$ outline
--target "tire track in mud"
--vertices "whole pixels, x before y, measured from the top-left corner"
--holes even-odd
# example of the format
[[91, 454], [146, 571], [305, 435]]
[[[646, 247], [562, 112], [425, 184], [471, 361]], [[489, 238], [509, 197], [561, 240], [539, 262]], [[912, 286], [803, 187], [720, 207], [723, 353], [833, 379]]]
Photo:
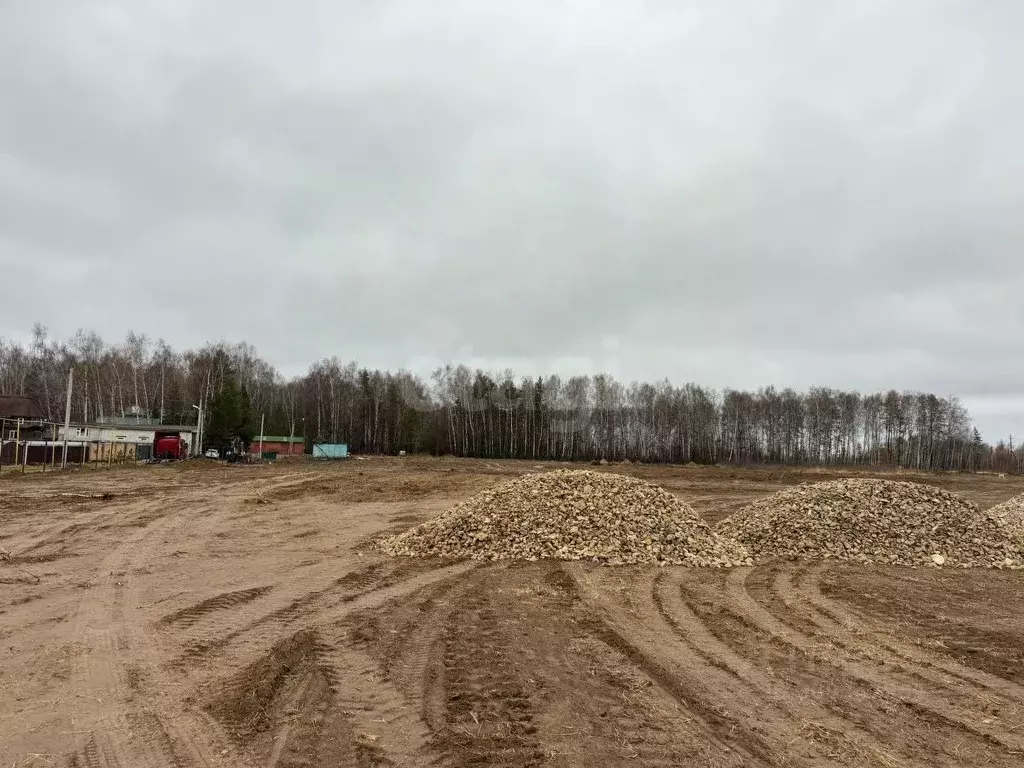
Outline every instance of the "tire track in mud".
[[338, 650], [340, 642], [323, 657], [331, 667], [338, 682], [335, 707], [345, 717], [355, 735], [355, 751], [358, 765], [409, 765], [424, 764], [439, 765], [441, 756], [434, 750], [429, 737], [429, 730], [420, 716], [419, 710], [381, 673], [373, 659], [367, 653], [346, 647], [343, 653]]
[[[123, 502], [113, 501], [103, 501], [101, 507], [81, 510], [72, 518], [43, 524], [32, 533], [30, 541], [20, 548], [16, 546], [11, 561], [25, 563], [42, 563], [75, 556], [79, 553], [69, 547], [81, 537], [111, 527], [128, 508]], [[152, 503], [148, 506], [155, 508], [156, 504]]]
[[[404, 595], [452, 589], [464, 572], [478, 567], [474, 564], [427, 571], [418, 566], [406, 582], [392, 583], [396, 574], [408, 575], [408, 564], [402, 563], [391, 569], [377, 563], [337, 579], [334, 584], [359, 591], [342, 594], [336, 606], [350, 606], [343, 615], [335, 615], [305, 601], [298, 608], [277, 614], [286, 621], [281, 627], [258, 624], [261, 637], [286, 626], [291, 633], [261, 654], [246, 653], [250, 662], [230, 679], [216, 682], [216, 688], [232, 692], [210, 706], [223, 722], [227, 722], [239, 741], [254, 741], [249, 753], [253, 759], [275, 768], [303, 765], [326, 765], [351, 767], [438, 764], [440, 755], [430, 747], [429, 733], [416, 708], [379, 670], [373, 659], [346, 639], [359, 619], [381, 605], [402, 603]], [[261, 728], [245, 725], [245, 717], [224, 716], [239, 705], [269, 719], [261, 724], [274, 732], [271, 738], [256, 737]]]
[[[997, 718], [989, 716], [1008, 710], [1020, 715], [1019, 702], [1012, 698], [1007, 698], [972, 679], [966, 667], [947, 673], [922, 654], [904, 655], [889, 648], [883, 638], [873, 637], [869, 639], [829, 617], [815, 606], [805, 582], [820, 573], [820, 568], [799, 568], [794, 577], [784, 571], [777, 574], [773, 583], [775, 590], [788, 610], [801, 615], [815, 627], [815, 632], [836, 647], [863, 660], [876, 663], [900, 676], [905, 674], [915, 680], [917, 688], [931, 693], [933, 697], [944, 701], [952, 713], [958, 713], [965, 726], [970, 726], [972, 711], [962, 709], [963, 698], [973, 698], [978, 706], [980, 724], [984, 727], [986, 718], [994, 723]], [[1024, 751], [1024, 734], [1011, 734], [1012, 741], [1003, 745], [1014, 751]], [[1001, 742], [998, 728], [986, 729], [987, 737]]]
[[745, 586], [750, 568], [736, 568], [727, 576], [727, 597], [755, 627], [799, 651], [815, 658], [827, 660], [836, 670], [836, 674], [845, 676], [893, 701], [897, 701], [925, 721], [941, 724], [941, 730], [955, 729], [968, 734], [982, 743], [996, 746], [1012, 754], [1024, 753], [1024, 735], [1017, 735], [999, 727], [994, 721], [947, 699], [960, 697], [959, 691], [936, 685], [902, 664], [887, 664], [874, 661], [855, 650], [840, 644], [839, 639], [820, 634], [812, 619], [786, 603], [788, 576], [783, 569], [775, 572], [773, 588], [782, 598], [784, 609], [771, 612], [753, 598]]
[[380, 677], [372, 660], [367, 655], [349, 650], [342, 653], [321, 630], [301, 630], [277, 643], [268, 654], [252, 663], [231, 679], [218, 682], [217, 689], [224, 691], [209, 704], [210, 711], [220, 719], [253, 762], [272, 768], [315, 765], [360, 768], [379, 766], [438, 764], [436, 755], [431, 754], [426, 729], [404, 697]]
[[340, 481], [336, 479], [331, 480], [328, 475], [322, 472], [311, 472], [305, 471], [279, 476], [267, 482], [250, 484], [247, 489], [250, 493], [243, 498], [243, 502], [256, 503], [269, 503], [295, 500], [310, 493], [326, 493], [337, 489]]
[[[240, 624], [217, 622], [200, 636], [187, 639], [183, 653], [171, 663], [184, 670], [201, 663], [229, 663], [229, 658], [264, 653], [281, 632], [334, 623], [363, 608], [376, 606], [416, 590], [433, 582], [450, 578], [471, 570], [476, 565], [461, 563], [442, 567], [416, 562], [381, 568], [378, 563], [367, 566], [362, 576], [349, 574], [334, 579], [322, 588], [305, 593], [273, 611], [265, 612]], [[374, 581], [374, 576], [384, 573], [384, 579]]]
[[89, 738], [82, 747], [70, 755], [66, 763], [69, 768], [121, 768], [121, 763], [105, 749], [100, 746], [97, 742], [95, 734], [91, 734]]
[[154, 753], [165, 756], [167, 768], [197, 768], [209, 764], [164, 723], [160, 717], [150, 710], [143, 710], [138, 712], [129, 714], [128, 721], [136, 737], [144, 740], [150, 745]]
[[[600, 765], [612, 761], [636, 761], [651, 766], [699, 765], [703, 766], [754, 765], [773, 760], [758, 744], [749, 749], [743, 733], [736, 742], [726, 743], [709, 730], [708, 719], [695, 713], [692, 694], [668, 679], [661, 664], [594, 612], [567, 567], [559, 565], [548, 581], [558, 586], [569, 602], [567, 606], [558, 606], [559, 612], [573, 615], [578, 631], [566, 650], [572, 660], [559, 683], [559, 688], [579, 692], [568, 713], [578, 724], [581, 713], [589, 724], [585, 754], [581, 752], [577, 737], [561, 738], [548, 727], [542, 730], [546, 743], [553, 743], [579, 761], [594, 751], [601, 756]], [[709, 717], [715, 721], [722, 713], [715, 711]], [[582, 669], [588, 674], [580, 679]]]
[[127, 553], [142, 544], [143, 534], [138, 534], [122, 545], [121, 549], [109, 558], [106, 565], [109, 575], [101, 585], [90, 590], [99, 594], [81, 602], [90, 609], [77, 612], [72, 635], [85, 650], [76, 656], [72, 666], [71, 683], [74, 694], [106, 705], [102, 711], [83, 720], [73, 709], [70, 718], [75, 730], [90, 730], [89, 740], [72, 758], [87, 766], [117, 766], [125, 763], [147, 765], [149, 761], [148, 750], [139, 753], [128, 734], [130, 730], [126, 710], [119, 706], [124, 688], [120, 673], [120, 654], [116, 634], [116, 616], [120, 609], [122, 579], [128, 576], [130, 558]]
[[956, 768], [964, 764], [964, 744], [979, 757], [975, 762], [991, 762], [989, 744], [956, 730], [951, 735], [948, 727], [914, 711], [898, 700], [887, 698], [859, 679], [848, 675], [840, 658], [825, 644], [814, 645], [815, 652], [798, 649], [765, 631], [750, 619], [728, 596], [728, 574], [705, 572], [688, 572], [680, 581], [680, 590], [686, 603], [718, 640], [777, 684], [782, 706], [797, 714], [814, 707], [826, 712], [829, 719], [807, 719], [802, 722], [809, 735], [826, 744], [833, 744], [837, 753], [856, 764], [873, 762], [882, 765], [914, 765], [927, 755], [926, 766], [941, 765]]
[[745, 753], [721, 742], [712, 743], [693, 717], [627, 656], [599, 627], [595, 635], [592, 613], [583, 609], [573, 581], [555, 563], [523, 567], [484, 565], [467, 579], [427, 588], [406, 599], [349, 617], [349, 645], [372, 655], [385, 679], [410, 704], [418, 703], [420, 715], [406, 718], [430, 732], [422, 737], [433, 747], [415, 764], [497, 764], [523, 766], [544, 763], [595, 765], [621, 760], [638, 760], [645, 765], [748, 765]]
[[443, 644], [444, 729], [436, 734], [458, 764], [496, 763], [526, 767], [543, 765], [544, 759], [535, 722], [537, 708], [529, 691], [516, 673], [509, 655], [512, 649], [502, 641], [499, 615], [479, 586], [463, 597], [458, 611], [459, 619], [446, 622]]
[[[295, 689], [285, 701], [284, 711], [287, 713], [296, 712], [308, 718], [312, 705], [316, 701], [316, 697], [312, 695], [310, 689], [314, 687], [315, 680], [313, 675], [309, 674], [302, 678], [294, 687]], [[290, 745], [289, 741], [295, 732], [307, 723], [295, 724], [295, 718], [290, 718], [283, 723], [275, 735], [269, 757], [266, 764], [269, 768], [276, 768], [282, 764], [285, 757], [284, 751], [286, 747], [293, 746], [293, 751], [297, 751], [294, 739]]]
[[255, 600], [270, 591], [270, 585], [230, 592], [225, 592], [192, 605], [165, 615], [159, 620], [158, 624], [188, 627], [198, 622], [206, 615], [215, 611], [226, 610]]
[[158, 487], [159, 491], [174, 490], [176, 496], [187, 497], [196, 502], [208, 502], [213, 494], [219, 502], [232, 501], [240, 501], [250, 497], [255, 492], [264, 492], [299, 481], [316, 473], [306, 470], [278, 474], [268, 477], [248, 476], [245, 468], [237, 467], [233, 470], [239, 473], [236, 477], [210, 475], [204, 472], [181, 476], [174, 482], [167, 480]]
[[872, 764], [886, 766], [917, 764], [911, 755], [894, 756], [890, 745], [878, 740], [871, 732], [809, 699], [793, 697], [793, 685], [774, 675], [767, 674], [748, 658], [735, 651], [718, 636], [695, 609], [696, 598], [683, 586], [693, 572], [674, 569], [659, 572], [654, 579], [652, 597], [661, 614], [692, 653], [702, 657], [712, 666], [730, 673], [747, 688], [752, 702], [761, 701], [763, 707], [778, 709], [780, 716], [789, 722], [781, 725], [794, 734], [791, 738], [805, 740], [810, 736], [831, 746], [830, 758], [853, 765]]
[[381, 606], [352, 614], [343, 622], [347, 632], [346, 645], [379, 669], [382, 682], [404, 700], [407, 708], [402, 718], [410, 732], [416, 732], [419, 752], [432, 754], [431, 764], [437, 764], [444, 753], [433, 749], [431, 734], [442, 731], [445, 726], [445, 700], [443, 674], [444, 638], [447, 631], [449, 618], [484, 566], [478, 566], [466, 573], [424, 587], [401, 599], [391, 600]]
[[300, 489], [326, 482], [327, 475], [319, 472], [299, 471], [264, 479], [241, 478], [224, 484], [221, 489], [235, 491], [230, 497], [222, 494], [222, 500], [234, 502], [238, 506], [234, 511], [226, 515], [224, 519], [228, 521], [237, 521], [259, 515], [261, 506], [272, 505], [276, 502], [293, 500], [303, 495]]
[[[103, 575], [83, 583], [81, 595], [68, 624], [69, 639], [79, 650], [70, 666], [68, 686], [70, 694], [61, 700], [62, 719], [71, 726], [63, 754], [70, 764], [100, 768], [153, 768], [169, 766], [240, 766], [245, 764], [227, 741], [219, 725], [201, 711], [190, 711], [189, 696], [166, 696], [165, 683], [180, 691], [182, 678], [170, 680], [160, 672], [158, 652], [150, 646], [142, 610], [139, 577], [152, 572], [150, 565], [160, 560], [156, 556], [170, 540], [196, 537], [196, 531], [210, 528], [207, 520], [223, 520], [222, 504], [210, 505], [208, 489], [184, 489], [176, 498], [174, 514], [166, 514], [166, 493], [128, 507], [107, 505], [101, 510], [81, 512], [42, 533], [37, 527], [29, 542], [35, 555], [44, 553], [44, 547], [67, 536], [102, 535], [104, 547], [92, 570]], [[199, 614], [234, 613], [229, 604], [237, 603], [235, 597], [201, 607]], [[207, 618], [194, 622], [181, 614], [167, 628], [187, 629], [194, 623], [199, 627]], [[229, 493], [228, 498], [245, 493], [246, 485]]]
[[[714, 745], [723, 765], [779, 765], [789, 751], [783, 739], [772, 736], [772, 728], [779, 724], [778, 714], [764, 715], [763, 703], [751, 697], [751, 690], [731, 672], [711, 663], [691, 645], [681, 641], [676, 631], [659, 611], [654, 593], [655, 573], [642, 573], [629, 584], [635, 589], [636, 599], [631, 601], [632, 611], [624, 610], [621, 605], [607, 601], [576, 578], [574, 583], [593, 609], [585, 627], [588, 632], [619, 653], [675, 700], [689, 716], [693, 740], [706, 740]], [[789, 764], [802, 765], [805, 761], [797, 760]], [[666, 637], [673, 638], [671, 643], [664, 642]], [[800, 736], [788, 735], [791, 740]]]
[[[982, 692], [995, 695], [1018, 704], [1024, 703], [1024, 686], [978, 669], [951, 661], [939, 655], [926, 652], [891, 637], [871, 619], [861, 613], [825, 596], [820, 590], [820, 579], [829, 567], [823, 563], [797, 575], [794, 581], [795, 590], [787, 593], [791, 602], [795, 600], [805, 607], [805, 612], [816, 626], [839, 642], [852, 635], [854, 639], [871, 638], [857, 644], [859, 650], [890, 663], [902, 662], [915, 665], [918, 674], [926, 675], [934, 681], [945, 683], [948, 677]], [[868, 627], [869, 632], [856, 632], [854, 627]]]
[[[665, 756], [659, 752], [666, 733], [670, 735], [671, 752], [676, 752], [687, 764], [728, 766], [777, 765], [776, 745], [764, 737], [764, 719], [756, 715], [747, 719], [717, 702], [706, 681], [695, 675], [686, 674], [686, 665], [693, 664], [703, 672], [712, 669], [701, 660], [682, 653], [650, 599], [653, 573], [633, 584], [643, 595], [640, 601], [631, 601], [632, 611], [618, 601], [606, 601], [598, 590], [589, 589], [589, 580], [580, 578], [580, 568], [558, 564], [551, 580], [570, 597], [577, 642], [588, 645], [606, 660], [597, 677], [620, 689], [626, 683], [625, 698], [631, 704], [615, 716], [615, 721], [635, 730], [631, 738], [640, 750], [648, 742], [652, 753], [643, 757], [655, 764]], [[597, 713], [588, 720], [595, 725], [590, 736], [612, 756], [622, 758], [623, 733]], [[578, 678], [575, 668], [566, 669], [563, 686], [571, 691]], [[598, 684], [593, 693], [600, 697], [608, 692], [608, 684]], [[673, 640], [666, 644], [666, 634]], [[637, 686], [628, 681], [639, 681]]]
[[[541, 714], [541, 731], [546, 754], [565, 757], [568, 764], [584, 761], [593, 764], [600, 755], [600, 765], [630, 761], [655, 768], [683, 765], [722, 765], [716, 745], [692, 739], [688, 722], [676, 702], [622, 653], [595, 636], [586, 634], [574, 640], [568, 649], [573, 664], [582, 677], [599, 680], [599, 685], [588, 685], [570, 693], [570, 700], [564, 706], [548, 703], [548, 709], [563, 710], [566, 720], [579, 722], [579, 713], [588, 712], [594, 724], [582, 724], [570, 729], [553, 727], [545, 723], [547, 712]], [[580, 706], [578, 694], [585, 695], [589, 706]]]
[[[278, 640], [264, 655], [254, 659], [233, 675], [216, 683], [216, 693], [206, 705], [206, 709], [221, 722], [241, 750], [255, 762], [274, 768], [302, 765], [355, 765], [346, 758], [345, 751], [324, 750], [325, 727], [338, 682], [324, 659], [329, 649], [314, 630], [304, 629]], [[343, 745], [351, 740], [348, 734], [341, 734], [349, 738], [340, 739]]]
[[538, 703], [512, 657], [520, 650], [510, 644], [503, 624], [509, 613], [492, 601], [494, 568], [478, 565], [470, 578], [422, 590], [410, 605], [389, 605], [377, 615], [392, 611], [387, 622], [398, 629], [387, 630], [377, 656], [385, 675], [412, 701], [419, 700], [417, 723], [423, 728], [421, 754], [434, 765], [496, 764], [514, 766], [536, 766], [545, 762], [537, 726]]
[[[134, 659], [131, 649], [139, 645], [132, 625], [133, 613], [124, 610], [131, 601], [133, 575], [138, 565], [148, 561], [163, 529], [171, 526], [169, 518], [162, 523], [129, 536], [103, 565], [109, 576], [79, 603], [88, 609], [77, 611], [72, 635], [83, 649], [72, 668], [71, 684], [74, 697], [91, 700], [90, 712], [83, 718], [70, 701], [68, 718], [76, 730], [87, 730], [91, 737], [69, 758], [87, 766], [144, 768], [204, 766], [209, 764], [195, 741], [209, 735], [190, 728], [188, 735], [176, 731], [173, 740], [157, 714], [145, 705], [134, 701], [126, 678], [127, 663]], [[207, 743], [206, 754], [221, 754], [215, 737], [212, 745]]]
[[[335, 576], [340, 566], [334, 563], [320, 561], [309, 566], [301, 566], [288, 574], [287, 582], [295, 584], [321, 583], [320, 587], [304, 591], [289, 589], [286, 583], [275, 589], [273, 594], [275, 607], [268, 611], [264, 601], [253, 600], [234, 604], [231, 611], [205, 615], [185, 628], [189, 630], [180, 640], [184, 649], [171, 665], [181, 668], [187, 668], [209, 656], [245, 634], [266, 625], [285, 625], [325, 601], [332, 592], [344, 592], [345, 580], [351, 580], [351, 573], [339, 578]], [[365, 574], [371, 573], [379, 566], [371, 565], [361, 570]]]

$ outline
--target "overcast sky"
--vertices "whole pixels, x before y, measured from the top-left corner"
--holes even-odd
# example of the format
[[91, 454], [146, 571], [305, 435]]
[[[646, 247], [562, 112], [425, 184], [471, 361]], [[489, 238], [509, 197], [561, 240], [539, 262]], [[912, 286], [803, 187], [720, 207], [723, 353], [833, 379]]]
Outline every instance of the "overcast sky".
[[0, 0], [0, 337], [26, 338], [35, 319], [63, 338], [84, 325], [114, 342], [130, 328], [181, 346], [244, 338], [289, 375], [326, 355], [425, 372], [447, 360], [531, 374], [610, 371], [621, 377], [741, 387], [826, 385], [867, 390], [892, 387], [961, 395], [989, 439], [1024, 430], [1024, 3], [944, 0], [701, 0], [444, 2], [204, 0]]

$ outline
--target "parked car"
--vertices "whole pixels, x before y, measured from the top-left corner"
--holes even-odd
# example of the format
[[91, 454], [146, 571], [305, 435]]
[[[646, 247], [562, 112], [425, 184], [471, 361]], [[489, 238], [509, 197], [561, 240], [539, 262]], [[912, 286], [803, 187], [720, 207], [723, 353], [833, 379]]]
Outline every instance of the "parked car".
[[220, 455], [218, 449], [214, 448], [209, 448], [205, 451], [204, 455], [206, 458], [219, 459]]

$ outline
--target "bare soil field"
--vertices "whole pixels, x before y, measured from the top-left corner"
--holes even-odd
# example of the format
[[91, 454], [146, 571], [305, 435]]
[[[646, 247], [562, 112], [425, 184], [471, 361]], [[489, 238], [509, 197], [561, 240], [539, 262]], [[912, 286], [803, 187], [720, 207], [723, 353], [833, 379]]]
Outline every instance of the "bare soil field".
[[[1024, 572], [888, 567], [790, 561], [752, 568], [604, 567], [589, 563], [489, 563], [385, 557], [370, 546], [379, 535], [401, 531], [496, 483], [556, 464], [407, 457], [252, 467], [208, 463], [0, 477], [0, 650], [0, 767], [383, 766], [832, 766], [1021, 766], [1024, 755]], [[604, 468], [658, 482], [715, 522], [744, 504], [793, 484], [851, 476], [850, 472], [615, 465]], [[987, 507], [1023, 491], [1024, 481], [994, 475], [887, 475], [942, 486]]]

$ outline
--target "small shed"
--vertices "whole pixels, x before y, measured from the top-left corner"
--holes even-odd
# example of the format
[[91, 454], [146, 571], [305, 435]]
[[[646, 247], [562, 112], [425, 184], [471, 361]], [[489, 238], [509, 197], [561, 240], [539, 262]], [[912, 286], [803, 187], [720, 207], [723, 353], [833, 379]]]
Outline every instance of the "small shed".
[[274, 436], [257, 436], [251, 439], [250, 451], [254, 452], [262, 450], [263, 453], [275, 453], [279, 455], [298, 455], [304, 453], [304, 437]]
[[348, 448], [347, 444], [326, 444], [322, 443], [313, 445], [313, 458], [334, 459], [348, 458]]
[[32, 441], [52, 441], [55, 435], [53, 425], [45, 421], [45, 414], [34, 398], [26, 396], [2, 395], [0, 399], [0, 464], [11, 464], [22, 452], [14, 445]]
[[0, 419], [11, 420], [40, 421], [46, 418], [42, 410], [33, 398], [25, 396], [18, 396], [2, 395], [0, 399]]

